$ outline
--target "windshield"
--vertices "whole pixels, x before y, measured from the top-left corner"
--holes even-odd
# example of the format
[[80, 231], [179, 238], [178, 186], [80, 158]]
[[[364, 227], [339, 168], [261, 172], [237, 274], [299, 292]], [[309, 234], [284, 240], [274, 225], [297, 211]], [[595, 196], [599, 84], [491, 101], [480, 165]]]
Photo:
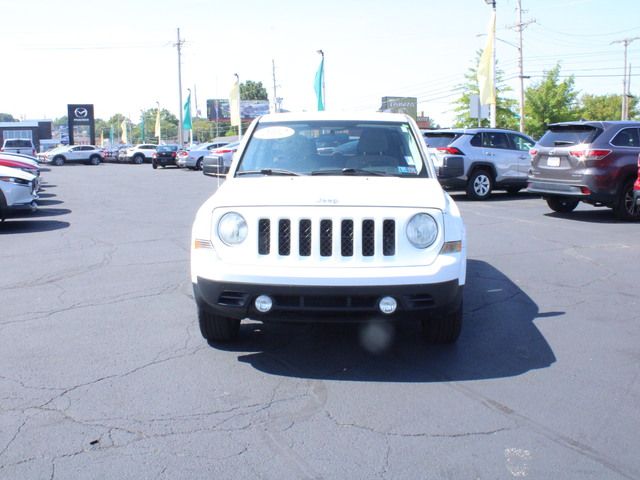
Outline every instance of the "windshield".
[[449, 145], [456, 139], [461, 135], [461, 133], [449, 132], [427, 132], [423, 134], [428, 147], [445, 147]]
[[557, 125], [550, 126], [548, 131], [539, 139], [539, 145], [546, 147], [558, 147], [592, 143], [602, 130], [594, 126], [586, 125]]
[[310, 121], [308, 122], [271, 122], [258, 125], [248, 143], [236, 172], [236, 176], [251, 175], [379, 175], [406, 177], [427, 176], [427, 172], [417, 143], [408, 124], [388, 122], [324, 121]]

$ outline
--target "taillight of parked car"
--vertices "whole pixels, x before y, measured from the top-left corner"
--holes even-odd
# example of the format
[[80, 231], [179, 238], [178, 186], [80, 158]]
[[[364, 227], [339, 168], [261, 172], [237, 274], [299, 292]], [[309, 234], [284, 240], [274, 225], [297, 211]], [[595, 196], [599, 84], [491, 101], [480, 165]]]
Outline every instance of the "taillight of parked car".
[[172, 158], [176, 158], [177, 155], [176, 152], [171, 152], [171, 154]]
[[603, 159], [608, 156], [612, 151], [608, 149], [585, 149], [583, 150], [570, 150], [569, 154], [580, 161], [598, 161]]
[[534, 157], [538, 154], [538, 150], [536, 149], [531, 149], [530, 148], [529, 153], [531, 157]]
[[214, 150], [214, 153], [221, 154], [228, 153], [232, 153], [236, 151], [234, 149], [230, 149], [220, 148]]
[[437, 147], [437, 150], [440, 152], [453, 155], [464, 155], [464, 153], [456, 147], [447, 146], [445, 147]]
[[157, 152], [152, 152], [152, 158], [157, 158]]

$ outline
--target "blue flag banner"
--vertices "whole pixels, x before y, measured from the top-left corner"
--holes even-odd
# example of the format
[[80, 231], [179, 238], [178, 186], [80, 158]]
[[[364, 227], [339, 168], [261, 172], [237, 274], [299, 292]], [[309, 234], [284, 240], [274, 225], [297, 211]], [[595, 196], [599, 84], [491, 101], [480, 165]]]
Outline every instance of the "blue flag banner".
[[316, 95], [317, 101], [317, 111], [324, 111], [323, 85], [324, 81], [324, 56], [323, 56], [319, 67], [317, 71], [315, 76], [314, 87]]
[[190, 91], [186, 101], [184, 105], [184, 114], [183, 129], [186, 130], [191, 130], [192, 128], [191, 109], [191, 95]]

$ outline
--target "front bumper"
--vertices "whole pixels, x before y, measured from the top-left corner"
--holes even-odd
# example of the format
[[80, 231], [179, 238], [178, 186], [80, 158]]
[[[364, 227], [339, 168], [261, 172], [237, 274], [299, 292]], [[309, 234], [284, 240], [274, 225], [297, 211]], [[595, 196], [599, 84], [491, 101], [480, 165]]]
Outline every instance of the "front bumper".
[[[419, 319], [424, 315], [448, 313], [456, 309], [462, 296], [463, 288], [456, 280], [430, 284], [359, 286], [304, 286], [236, 283], [214, 281], [198, 277], [193, 286], [194, 295], [198, 308], [223, 316], [239, 319], [249, 318], [266, 322], [286, 321], [291, 322], [360, 322], [382, 317], [394, 321], [398, 320]], [[378, 305], [381, 297], [392, 296], [398, 303], [395, 313], [385, 315], [380, 312]], [[273, 308], [267, 313], [261, 313], [254, 307], [254, 301], [260, 295], [268, 295], [273, 301]]]

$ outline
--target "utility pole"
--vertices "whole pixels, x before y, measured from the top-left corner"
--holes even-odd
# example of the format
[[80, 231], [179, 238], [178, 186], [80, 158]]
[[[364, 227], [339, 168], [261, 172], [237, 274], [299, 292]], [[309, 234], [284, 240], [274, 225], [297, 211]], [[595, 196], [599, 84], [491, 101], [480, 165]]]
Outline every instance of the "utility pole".
[[178, 59], [178, 72], [179, 94], [179, 116], [178, 139], [178, 143], [181, 149], [184, 143], [183, 140], [183, 111], [182, 90], [181, 67], [181, 47], [184, 41], [180, 39], [180, 30], [181, 29], [177, 28], [177, 43], [174, 45], [177, 47]]
[[275, 65], [275, 61], [276, 60], [272, 59], [272, 64], [273, 84], [273, 89], [274, 109], [274, 113], [278, 113], [279, 107], [278, 109], [277, 91], [276, 80]]
[[519, 35], [518, 52], [519, 56], [518, 60], [519, 74], [519, 78], [520, 82], [519, 89], [520, 102], [519, 109], [519, 132], [524, 133], [525, 114], [524, 111], [525, 100], [524, 91], [524, 79], [529, 77], [524, 77], [523, 62], [523, 29], [528, 25], [535, 22], [535, 19], [529, 20], [525, 22], [522, 21], [522, 15], [523, 11], [522, 9], [521, 0], [518, 0], [517, 11], [518, 20], [515, 27]]
[[490, 108], [490, 128], [496, 128], [497, 124], [497, 106], [496, 83], [496, 47], [495, 43], [496, 35], [495, 19], [496, 15], [496, 0], [484, 0], [487, 5], [491, 5], [493, 10], [494, 18], [493, 27], [493, 31], [488, 33], [493, 39], [493, 45], [492, 52], [493, 56], [491, 68], [491, 73], [493, 93], [494, 104]]
[[621, 116], [621, 120], [628, 120], [628, 97], [630, 93], [628, 89], [628, 85], [627, 76], [628, 72], [627, 61], [627, 53], [628, 45], [634, 41], [640, 39], [640, 36], [635, 36], [637, 37], [627, 38], [611, 42], [613, 44], [622, 43], [624, 46], [624, 64], [623, 87], [622, 103]]

